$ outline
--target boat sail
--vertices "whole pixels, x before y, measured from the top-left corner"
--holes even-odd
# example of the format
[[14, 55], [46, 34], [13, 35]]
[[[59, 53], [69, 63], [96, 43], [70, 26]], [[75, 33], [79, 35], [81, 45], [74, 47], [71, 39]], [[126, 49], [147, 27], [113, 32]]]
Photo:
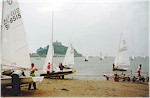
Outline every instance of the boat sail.
[[[20, 11], [19, 6], [17, 1], [15, 1], [9, 0], [12, 2], [3, 1], [2, 18], [2, 29], [1, 33], [2, 33], [1, 37], [2, 45], [2, 51], [1, 49], [2, 55], [2, 59], [1, 57], [2, 63], [2, 70], [6, 68], [5, 67], [8, 69], [8, 68], [12, 69], [13, 68], [30, 68], [30, 59], [29, 55], [28, 48], [27, 40], [25, 35], [26, 35], [22, 18]], [[7, 65], [9, 65], [10, 66], [5, 66]], [[12, 66], [14, 67], [11, 67]]]
[[130, 63], [128, 51], [125, 39], [123, 39], [122, 33], [121, 36], [119, 46], [118, 53], [115, 59], [114, 64], [116, 66], [114, 70], [126, 71], [128, 69], [124, 67], [131, 64]]
[[[40, 76], [49, 77], [60, 77], [64, 78], [64, 74], [65, 75], [71, 74], [76, 72], [73, 70], [67, 70], [63, 71], [65, 70], [61, 71], [57, 66], [54, 65], [53, 58], [54, 54], [53, 39], [53, 10], [52, 12], [52, 33], [51, 40], [49, 45], [48, 52], [46, 57], [44, 66], [43, 67], [43, 71], [40, 75]], [[51, 66], [50, 71], [50, 73], [47, 73], [47, 66], [50, 61]]]
[[135, 58], [133, 54], [131, 57], [131, 60], [134, 60]]
[[[25, 69], [23, 70], [28, 70], [28, 73], [24, 73], [26, 74], [26, 77], [22, 78], [19, 79], [21, 79], [21, 83], [33, 82], [33, 77], [29, 76], [30, 62], [30, 58], [28, 49], [28, 45], [26, 37], [26, 34], [23, 22], [22, 17], [20, 10], [19, 5], [17, 0], [9, 0], [9, 1], [4, 0], [2, 6], [3, 4], [2, 11], [2, 17], [1, 38], [1, 70], [2, 72], [8, 70], [20, 70]], [[1, 78], [1, 83], [2, 85], [6, 85], [11, 84], [11, 77], [5, 77], [4, 74]]]
[[53, 40], [53, 10], [52, 12], [52, 32], [51, 39], [48, 50], [47, 55], [45, 61], [45, 63], [43, 67], [43, 73], [47, 72], [47, 66], [50, 61], [51, 67], [50, 72], [56, 71], [54, 72], [60, 71], [58, 67], [54, 66], [53, 58], [54, 54]]
[[86, 55], [85, 61], [88, 61], [89, 59], [88, 55], [87, 57]]
[[104, 58], [103, 54], [100, 52], [100, 60], [103, 60]]
[[74, 48], [71, 41], [70, 40], [68, 47], [68, 49], [67, 49], [65, 57], [63, 63], [64, 68], [71, 69], [73, 68], [74, 64]]
[[[53, 38], [52, 38], [50, 43], [49, 46], [47, 54], [45, 61], [45, 63], [43, 67], [43, 72], [47, 72], [47, 66], [50, 61], [51, 66], [53, 66], [53, 60], [54, 53], [53, 44], [53, 40], [52, 42]], [[54, 67], [52, 67], [50, 71], [51, 72], [52, 72], [52, 68]], [[52, 35], [53, 37], [53, 34]]]

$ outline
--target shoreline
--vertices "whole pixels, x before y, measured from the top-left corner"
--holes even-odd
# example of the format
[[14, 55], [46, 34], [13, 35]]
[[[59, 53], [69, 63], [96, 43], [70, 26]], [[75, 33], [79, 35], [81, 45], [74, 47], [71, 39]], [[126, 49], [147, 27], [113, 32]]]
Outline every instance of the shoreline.
[[[37, 83], [37, 90], [28, 90], [28, 86], [21, 87], [22, 95], [18, 97], [148, 97], [149, 95], [149, 84], [142, 83], [124, 82], [116, 82], [112, 80], [106, 81], [108, 80], [86, 80], [68, 79], [48, 79], [44, 78], [43, 82], [39, 83]], [[5, 94], [0, 95], [3, 97], [16, 97], [11, 95], [10, 91], [6, 91]]]

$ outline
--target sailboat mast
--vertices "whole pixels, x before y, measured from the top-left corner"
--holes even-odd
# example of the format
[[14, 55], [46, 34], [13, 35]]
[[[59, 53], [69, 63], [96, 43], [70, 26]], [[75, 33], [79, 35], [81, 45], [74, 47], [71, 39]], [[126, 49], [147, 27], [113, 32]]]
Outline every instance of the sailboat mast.
[[2, 12], [1, 25], [1, 43], [2, 41], [2, 29], [3, 19], [4, 7], [4, 0], [2, 2]]
[[2, 2], [2, 12], [1, 25], [0, 24], [1, 27], [0, 37], [1, 36], [0, 48], [1, 46], [0, 51], [0, 58], [1, 70], [2, 68], [2, 40], [3, 42], [2, 36], [2, 32], [3, 24], [3, 20], [4, 8], [4, 0]]
[[53, 12], [55, 11], [52, 11], [52, 43], [53, 41]]
[[54, 50], [53, 43], [53, 12], [55, 11], [52, 11], [52, 51], [51, 49], [52, 53], [52, 72], [53, 70], [53, 55], [54, 57], [53, 50], [54, 52], [53, 48]]

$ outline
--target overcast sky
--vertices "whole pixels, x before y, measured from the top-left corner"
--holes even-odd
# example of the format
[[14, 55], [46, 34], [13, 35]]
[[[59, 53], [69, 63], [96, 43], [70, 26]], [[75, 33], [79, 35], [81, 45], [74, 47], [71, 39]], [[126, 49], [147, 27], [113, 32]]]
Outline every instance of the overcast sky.
[[[80, 53], [84, 55], [90, 55], [95, 56], [100, 54], [100, 50], [104, 55], [109, 55], [114, 56], [117, 54], [120, 37], [122, 32], [125, 39], [127, 43], [129, 52], [130, 55], [134, 54], [136, 56], [143, 56], [148, 55], [148, 47], [149, 43], [148, 32], [148, 0], [123, 0], [123, 2], [114, 0], [79, 0], [81, 1], [73, 0], [18, 0], [20, 8], [22, 14], [28, 41], [29, 47], [30, 52], [34, 52], [40, 47], [44, 47], [48, 45], [50, 41], [51, 37], [52, 21], [52, 11], [54, 11], [54, 41], [61, 41], [63, 45], [67, 46], [70, 38], [71, 38], [75, 49]], [[1, 1], [0, 7], [2, 4], [2, 0]], [[1, 12], [1, 7], [0, 10]]]

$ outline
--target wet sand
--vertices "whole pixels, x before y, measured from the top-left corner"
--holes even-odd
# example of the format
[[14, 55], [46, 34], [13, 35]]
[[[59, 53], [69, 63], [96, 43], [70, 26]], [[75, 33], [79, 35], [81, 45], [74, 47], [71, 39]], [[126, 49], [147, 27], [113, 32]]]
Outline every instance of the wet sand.
[[[20, 96], [18, 97], [148, 97], [149, 95], [149, 85], [144, 83], [140, 83], [124, 82], [115, 82], [112, 80], [106, 81], [108, 80], [84, 80], [66, 79], [63, 80], [59, 79], [44, 79], [43, 82], [39, 83], [37, 83], [37, 90], [28, 90], [28, 86], [21, 87], [22, 92]], [[13, 97], [9, 91], [9, 90], [2, 94], [3, 97]]]

